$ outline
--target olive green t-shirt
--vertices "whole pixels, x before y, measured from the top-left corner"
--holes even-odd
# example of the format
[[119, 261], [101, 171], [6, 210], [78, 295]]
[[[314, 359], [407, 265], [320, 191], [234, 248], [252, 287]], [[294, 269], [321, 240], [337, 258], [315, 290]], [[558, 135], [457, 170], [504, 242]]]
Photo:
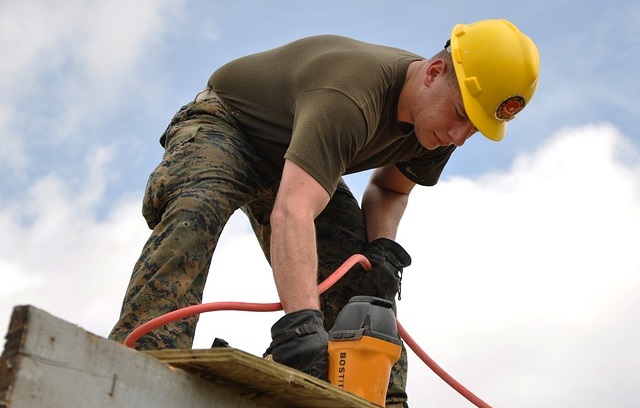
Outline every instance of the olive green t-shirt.
[[282, 166], [285, 158], [293, 161], [317, 180], [332, 195], [342, 175], [370, 169], [394, 163], [410, 179], [418, 184], [435, 185], [444, 166], [453, 151], [453, 146], [443, 147], [430, 151], [420, 145], [413, 132], [403, 134], [397, 125], [397, 104], [409, 64], [425, 58], [399, 49], [366, 43], [339, 36], [323, 35], [302, 39], [272, 50], [243, 57], [226, 64], [213, 73], [207, 84], [237, 113], [236, 119], [258, 148], [276, 165]]

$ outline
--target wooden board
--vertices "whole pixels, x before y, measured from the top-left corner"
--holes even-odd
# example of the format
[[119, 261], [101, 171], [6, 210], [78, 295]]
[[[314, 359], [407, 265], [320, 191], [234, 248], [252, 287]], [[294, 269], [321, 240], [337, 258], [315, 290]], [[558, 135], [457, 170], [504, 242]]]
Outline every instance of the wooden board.
[[79, 327], [31, 306], [19, 306], [14, 309], [3, 353], [0, 359], [0, 408], [120, 408], [143, 407], [166, 408], [259, 408], [264, 407], [248, 399], [182, 370], [178, 370], [147, 355], [88, 332]]
[[268, 407], [279, 408], [289, 407], [294, 408], [375, 408], [379, 406], [318, 379], [272, 361], [268, 361], [237, 349], [229, 348], [216, 348], [203, 350], [164, 350], [150, 351], [146, 353], [168, 364], [198, 375], [205, 379]]
[[17, 306], [14, 310], [0, 361], [0, 408], [59, 408], [80, 407], [122, 408], [139, 407], [170, 408], [260, 408], [271, 407], [376, 408], [374, 404], [317, 379], [274, 362], [269, 362], [247, 353], [231, 348], [206, 350], [171, 350], [143, 353], [88, 332], [79, 327], [32, 306]]

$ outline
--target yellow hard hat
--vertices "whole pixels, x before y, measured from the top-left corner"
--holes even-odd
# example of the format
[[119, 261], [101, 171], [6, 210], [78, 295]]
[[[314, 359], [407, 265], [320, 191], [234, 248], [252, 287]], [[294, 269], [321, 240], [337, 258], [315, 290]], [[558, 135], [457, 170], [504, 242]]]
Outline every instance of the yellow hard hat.
[[452, 30], [450, 44], [454, 68], [461, 92], [463, 102], [467, 115], [478, 131], [490, 139], [496, 141], [502, 140], [506, 132], [507, 122], [511, 119], [529, 103], [537, 87], [540, 61], [536, 45], [511, 22], [504, 20], [484, 20], [467, 25], [458, 23]]

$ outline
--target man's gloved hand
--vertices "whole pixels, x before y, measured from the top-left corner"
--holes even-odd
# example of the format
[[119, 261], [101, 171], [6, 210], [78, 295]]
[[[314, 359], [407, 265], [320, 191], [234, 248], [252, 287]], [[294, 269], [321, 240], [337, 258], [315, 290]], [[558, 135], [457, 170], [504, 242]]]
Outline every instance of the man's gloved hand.
[[363, 254], [370, 262], [372, 266], [372, 271], [365, 271], [363, 267], [359, 264], [353, 266], [347, 274], [349, 285], [360, 294], [381, 297], [391, 300], [398, 294], [399, 294], [403, 268], [411, 265], [411, 257], [398, 243], [386, 238], [378, 238], [367, 245]]
[[306, 309], [286, 314], [271, 327], [272, 342], [263, 357], [271, 356], [275, 361], [306, 373], [323, 380], [328, 381], [328, 335], [323, 326], [324, 315], [320, 310]]

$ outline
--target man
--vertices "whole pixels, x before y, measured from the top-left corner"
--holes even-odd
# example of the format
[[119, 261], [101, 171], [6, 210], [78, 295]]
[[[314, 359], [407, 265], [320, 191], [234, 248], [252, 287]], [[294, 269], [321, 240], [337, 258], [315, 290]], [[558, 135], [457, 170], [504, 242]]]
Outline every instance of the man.
[[[428, 59], [413, 53], [336, 36], [315, 36], [230, 62], [213, 73], [205, 90], [176, 114], [160, 140], [166, 150], [161, 163], [150, 176], [142, 211], [153, 231], [135, 267], [125, 298], [120, 318], [109, 337], [122, 342], [132, 330], [153, 317], [200, 302], [211, 258], [226, 221], [239, 208], [247, 215], [271, 267], [285, 315], [272, 326], [272, 342], [267, 352], [275, 360], [323, 379], [327, 379], [327, 334], [338, 313], [353, 295], [374, 295], [394, 301], [400, 287], [401, 270], [412, 262], [410, 256], [394, 239], [411, 190], [417, 184], [434, 186], [451, 154], [477, 131], [496, 142], [504, 137], [507, 122], [531, 100], [537, 85], [540, 60], [534, 43], [506, 20], [486, 20], [467, 25], [455, 25], [445, 49]], [[136, 348], [191, 348], [197, 317], [166, 325], [141, 338]], [[320, 298], [315, 286], [354, 253], [362, 253], [371, 260], [374, 269], [367, 274], [358, 266]], [[406, 351], [392, 371], [386, 406], [406, 407]], [[374, 169], [362, 199], [362, 209], [343, 181], [344, 174]], [[242, 279], [242, 264], [235, 273]]]

